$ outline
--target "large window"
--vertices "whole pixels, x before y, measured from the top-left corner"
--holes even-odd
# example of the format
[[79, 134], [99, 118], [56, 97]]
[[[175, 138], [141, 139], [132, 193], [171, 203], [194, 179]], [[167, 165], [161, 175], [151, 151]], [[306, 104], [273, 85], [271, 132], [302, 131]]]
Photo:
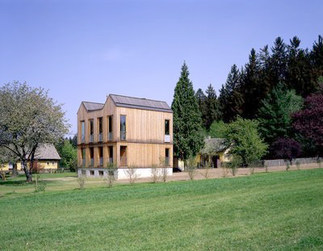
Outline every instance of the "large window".
[[170, 122], [169, 120], [165, 120], [165, 135], [169, 135], [170, 133], [170, 124], [169, 126]]
[[112, 116], [108, 116], [108, 140], [112, 140], [113, 134], [112, 136], [113, 128], [113, 121], [112, 117], [113, 118]]
[[126, 116], [124, 115], [120, 115], [120, 139], [122, 140], [126, 140]]
[[102, 168], [103, 164], [103, 147], [99, 147], [99, 164]]
[[169, 166], [169, 148], [165, 148], [165, 165], [168, 166]]
[[109, 146], [108, 150], [109, 148], [109, 163], [113, 163], [113, 146]]
[[81, 142], [84, 143], [85, 141], [85, 121], [81, 121]]
[[93, 168], [94, 164], [94, 149], [92, 146], [90, 149], [90, 166], [92, 166]]
[[99, 117], [98, 120], [98, 135], [99, 133], [98, 137], [99, 135], [98, 140], [101, 142], [103, 140], [102, 135], [103, 126], [102, 121], [102, 117]]
[[86, 149], [84, 148], [83, 147], [81, 152], [82, 156], [82, 166], [85, 167], [86, 163]]
[[94, 138], [93, 133], [94, 135], [94, 122], [92, 118], [90, 121], [89, 119], [89, 126], [90, 138], [90, 142], [93, 142]]

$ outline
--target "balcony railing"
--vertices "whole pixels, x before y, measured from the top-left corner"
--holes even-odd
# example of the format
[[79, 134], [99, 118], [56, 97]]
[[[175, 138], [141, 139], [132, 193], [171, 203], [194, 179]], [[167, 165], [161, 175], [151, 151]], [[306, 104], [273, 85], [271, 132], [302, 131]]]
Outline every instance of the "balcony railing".
[[109, 163], [113, 163], [113, 158], [109, 158]]
[[99, 133], [98, 137], [98, 141], [101, 142], [103, 141], [103, 137], [102, 133]]
[[126, 131], [120, 131], [120, 140], [126, 140]]
[[94, 165], [94, 159], [91, 159], [90, 164], [91, 167], [95, 166]]
[[101, 157], [99, 161], [100, 166], [103, 166], [103, 158]]
[[113, 136], [112, 132], [108, 132], [108, 139], [110, 142], [113, 138]]
[[169, 143], [170, 143], [170, 135], [165, 135], [164, 142]]
[[85, 143], [85, 135], [82, 135], [81, 138], [81, 143]]
[[90, 143], [93, 143], [94, 139], [94, 135], [92, 135], [94, 134], [90, 135], [89, 140]]
[[86, 160], [84, 158], [82, 161], [82, 165], [84, 168], [86, 164]]

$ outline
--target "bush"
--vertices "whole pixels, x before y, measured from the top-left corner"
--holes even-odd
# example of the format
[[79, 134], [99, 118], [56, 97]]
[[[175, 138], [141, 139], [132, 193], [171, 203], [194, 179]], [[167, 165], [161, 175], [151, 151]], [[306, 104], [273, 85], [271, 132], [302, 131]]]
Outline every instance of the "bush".
[[129, 179], [129, 182], [131, 185], [134, 184], [138, 177], [137, 173], [135, 172], [137, 171], [135, 167], [134, 166], [130, 166], [126, 169], [126, 173]]
[[40, 177], [40, 175], [36, 174], [35, 179], [35, 188], [34, 192], [41, 192], [45, 191], [46, 187], [46, 183], [45, 182], [41, 182]]
[[78, 185], [79, 183], [79, 188], [82, 190], [85, 188], [86, 178], [85, 176], [81, 175], [77, 178]]
[[152, 181], [153, 183], [157, 183], [159, 179], [160, 175], [160, 169], [155, 165], [153, 165], [151, 169], [152, 169]]
[[196, 164], [197, 166], [196, 159], [194, 157], [190, 157], [187, 162], [187, 169], [190, 180], [193, 180], [195, 175], [196, 169]]
[[111, 163], [108, 163], [107, 168], [108, 172], [107, 173], [107, 178], [105, 179], [109, 188], [111, 188], [112, 187], [114, 182], [115, 182], [115, 173], [117, 169], [115, 164]]

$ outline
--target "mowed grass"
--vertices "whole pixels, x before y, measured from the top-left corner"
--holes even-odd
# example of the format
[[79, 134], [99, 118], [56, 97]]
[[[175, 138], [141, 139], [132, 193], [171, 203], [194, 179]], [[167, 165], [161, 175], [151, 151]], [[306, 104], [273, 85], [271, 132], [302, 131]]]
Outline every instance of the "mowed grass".
[[151, 184], [119, 185], [110, 189], [105, 187], [80, 190], [50, 191], [36, 193], [6, 194], [0, 198], [0, 250], [230, 250], [271, 250], [323, 250], [323, 169], [258, 174], [246, 177]]

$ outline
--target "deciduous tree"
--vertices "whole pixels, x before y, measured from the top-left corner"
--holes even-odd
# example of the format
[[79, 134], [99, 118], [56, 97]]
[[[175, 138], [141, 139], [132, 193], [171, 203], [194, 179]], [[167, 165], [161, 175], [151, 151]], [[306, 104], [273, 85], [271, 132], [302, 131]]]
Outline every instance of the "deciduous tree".
[[14, 82], [3, 85], [0, 90], [0, 147], [7, 149], [17, 156], [21, 163], [26, 176], [27, 182], [32, 182], [32, 177], [31, 168], [34, 161], [35, 152], [40, 143], [54, 143], [66, 134], [68, 129], [61, 106], [57, 104], [50, 98], [45, 90], [41, 88], [33, 88], [24, 83]]

